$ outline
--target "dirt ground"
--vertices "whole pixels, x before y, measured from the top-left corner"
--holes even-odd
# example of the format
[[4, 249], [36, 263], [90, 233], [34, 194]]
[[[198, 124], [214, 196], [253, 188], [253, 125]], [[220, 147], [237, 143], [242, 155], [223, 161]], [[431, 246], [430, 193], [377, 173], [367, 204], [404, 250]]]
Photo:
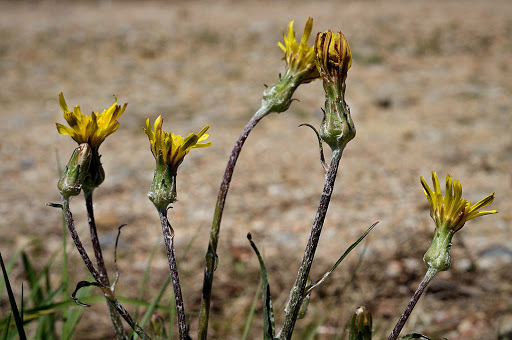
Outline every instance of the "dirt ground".
[[[464, 197], [474, 202], [493, 192], [497, 193], [492, 207], [500, 213], [470, 221], [454, 238], [451, 270], [438, 275], [416, 308], [404, 331], [425, 333], [435, 339], [512, 339], [512, 229], [512, 115], [512, 1], [388, 1], [240, 1], [140, 2], [94, 1], [72, 4], [56, 1], [0, 2], [0, 250], [7, 261], [23, 246], [42, 268], [61, 244], [61, 214], [44, 203], [59, 201], [57, 163], [65, 164], [76, 142], [57, 133], [54, 122], [64, 123], [57, 96], [63, 91], [69, 106], [79, 104], [84, 112], [101, 110], [113, 103], [113, 94], [128, 106], [118, 131], [100, 147], [107, 178], [95, 194], [96, 217], [107, 263], [113, 271], [113, 245], [118, 225], [126, 223], [118, 253], [121, 278], [116, 291], [121, 296], [136, 298], [151, 249], [157, 247], [144, 300], [150, 301], [168, 274], [158, 217], [146, 194], [152, 179], [154, 163], [142, 126], [146, 119], [164, 115], [164, 129], [185, 135], [210, 123], [211, 148], [191, 152], [181, 167], [178, 182], [178, 201], [170, 213], [179, 258], [193, 241], [180, 266], [187, 312], [196, 312], [199, 307], [205, 253], [216, 194], [230, 150], [244, 125], [259, 106], [264, 85], [273, 83], [284, 69], [281, 51], [275, 44], [283, 38], [279, 29], [295, 18], [299, 38], [308, 15], [314, 18], [314, 31], [343, 30], [355, 56], [347, 80], [347, 98], [358, 133], [345, 152], [311, 277], [319, 278], [360, 234], [377, 219], [380, 223], [370, 236], [312, 296], [307, 317], [297, 323], [296, 339], [306, 339], [311, 329], [321, 323], [316, 339], [339, 339], [352, 312], [362, 304], [372, 310], [376, 340], [386, 338], [426, 271], [422, 258], [432, 236], [433, 224], [419, 179], [435, 170], [443, 180], [447, 172], [462, 182]], [[220, 262], [215, 276], [210, 334], [212, 339], [240, 339], [258, 282], [258, 264], [245, 236], [250, 231], [268, 266], [278, 330], [284, 318], [282, 308], [295, 277], [323, 185], [323, 171], [319, 162], [316, 138], [308, 128], [296, 128], [301, 122], [319, 126], [324, 98], [320, 80], [299, 88], [289, 112], [267, 116], [249, 137], [236, 169], [222, 224], [219, 251]], [[113, 339], [105, 305], [99, 302], [85, 312], [75, 339]], [[87, 245], [86, 217], [82, 196], [71, 204], [79, 231]], [[85, 278], [87, 273], [74, 248], [70, 248], [73, 283]], [[24, 278], [20, 260], [10, 276], [18, 293]], [[249, 338], [261, 338], [261, 311], [259, 307]], [[362, 254], [363, 260], [352, 285], [338, 298]], [[1, 296], [0, 316], [8, 312], [7, 296]], [[191, 317], [191, 335], [196, 336], [197, 316]]]

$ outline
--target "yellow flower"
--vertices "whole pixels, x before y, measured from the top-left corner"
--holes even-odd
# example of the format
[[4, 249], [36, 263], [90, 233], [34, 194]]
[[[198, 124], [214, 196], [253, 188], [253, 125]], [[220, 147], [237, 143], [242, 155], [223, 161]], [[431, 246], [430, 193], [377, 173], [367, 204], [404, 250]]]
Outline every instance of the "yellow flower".
[[342, 32], [334, 33], [330, 30], [323, 33], [318, 33], [315, 43], [315, 49], [316, 63], [321, 77], [326, 81], [341, 86], [346, 80], [348, 71], [351, 65], [352, 56], [350, 47], [343, 33]]
[[492, 203], [494, 199], [494, 192], [473, 205], [462, 196], [462, 190], [460, 181], [453, 181], [453, 177], [447, 174], [445, 196], [441, 194], [440, 184], [436, 172], [432, 172], [432, 176], [434, 191], [429, 187], [423, 177], [421, 177], [421, 182], [430, 205], [430, 214], [438, 228], [448, 228], [455, 232], [461, 229], [468, 220], [484, 215], [497, 213], [497, 210], [485, 211], [479, 211], [479, 209]]
[[151, 130], [149, 117], [146, 121], [146, 128], [143, 128], [149, 139], [151, 146], [151, 150], [156, 160], [161, 156], [162, 161], [167, 165], [175, 172], [185, 157], [191, 149], [198, 148], [202, 148], [210, 146], [211, 142], [201, 143], [208, 138], [209, 134], [204, 133], [209, 129], [209, 125], [205, 126], [199, 133], [190, 133], [185, 139], [180, 135], [176, 135], [172, 133], [168, 133], [162, 130], [163, 118], [159, 115], [154, 124], [154, 132]]
[[306, 22], [303, 34], [299, 45], [295, 37], [296, 33], [293, 29], [293, 19], [288, 26], [288, 31], [287, 35], [282, 28], [284, 45], [280, 42], [278, 42], [278, 46], [282, 49], [285, 54], [286, 65], [287, 63], [286, 71], [296, 74], [301, 74], [301, 82], [306, 83], [316, 79], [319, 77], [318, 71], [316, 70], [314, 58], [314, 46], [308, 46], [308, 40], [311, 34], [313, 23], [313, 18], [308, 18]]
[[117, 119], [121, 116], [127, 107], [127, 103], [122, 107], [117, 105], [117, 98], [115, 98], [115, 102], [107, 109], [101, 113], [97, 112], [92, 112], [91, 116], [86, 116], [82, 113], [79, 105], [75, 105], [73, 112], [70, 111], [64, 99], [63, 93], [60, 93], [59, 98], [60, 106], [64, 113], [64, 118], [70, 127], [65, 126], [56, 122], [57, 129], [60, 134], [69, 135], [79, 144], [87, 143], [93, 148], [98, 148], [105, 139], [111, 134], [116, 131], [119, 126]]

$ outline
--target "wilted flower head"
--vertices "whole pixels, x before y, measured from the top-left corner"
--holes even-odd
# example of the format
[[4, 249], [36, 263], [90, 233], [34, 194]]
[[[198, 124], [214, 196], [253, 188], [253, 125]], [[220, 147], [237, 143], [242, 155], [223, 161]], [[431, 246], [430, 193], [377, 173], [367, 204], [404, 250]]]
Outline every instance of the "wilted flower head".
[[439, 181], [437, 177], [436, 172], [432, 172], [433, 191], [428, 185], [423, 177], [421, 177], [421, 182], [430, 205], [430, 214], [434, 221], [437, 227], [450, 228], [455, 232], [461, 229], [468, 220], [484, 215], [496, 213], [498, 210], [484, 211], [479, 211], [479, 209], [492, 203], [494, 199], [494, 192], [473, 205], [462, 196], [462, 190], [460, 181], [453, 181], [453, 177], [447, 174], [446, 181], [446, 185], [445, 196], [442, 195]]
[[496, 213], [496, 210], [488, 211], [479, 211], [479, 209], [492, 203], [494, 197], [494, 193], [487, 196], [473, 205], [462, 197], [462, 189], [459, 181], [453, 181], [453, 177], [447, 174], [445, 196], [442, 195], [439, 181], [435, 172], [432, 172], [433, 190], [426, 184], [425, 178], [421, 177], [421, 182], [430, 205], [430, 214], [436, 225], [434, 236], [429, 248], [424, 256], [424, 261], [430, 271], [445, 271], [449, 269], [451, 265], [451, 259], [450, 250], [452, 238], [455, 232], [461, 229], [468, 220], [484, 215]]
[[315, 43], [315, 54], [316, 64], [323, 82], [326, 98], [324, 116], [319, 133], [321, 138], [333, 149], [343, 149], [349, 141], [355, 137], [356, 130], [350, 114], [350, 110], [345, 101], [345, 93], [347, 72], [351, 65], [351, 61], [352, 57], [349, 45], [342, 32], [334, 33], [330, 30], [323, 33], [318, 33]]
[[322, 33], [318, 33], [315, 43], [315, 52], [316, 62], [320, 75], [324, 80], [324, 82], [329, 82], [333, 84], [337, 84], [340, 88], [345, 82], [348, 71], [351, 65], [352, 56], [350, 47], [343, 33], [342, 32], [334, 33], [330, 30]]
[[163, 162], [170, 167], [175, 172], [190, 150], [196, 148], [202, 148], [210, 146], [211, 142], [201, 143], [208, 138], [209, 134], [204, 133], [209, 129], [209, 125], [205, 126], [199, 133], [190, 133], [185, 139], [180, 135], [176, 135], [172, 133], [168, 133], [162, 130], [163, 118], [159, 115], [154, 124], [154, 132], [151, 130], [149, 117], [146, 121], [146, 128], [143, 128], [149, 139], [151, 146], [151, 150], [156, 160], [161, 157]]
[[288, 26], [287, 35], [284, 30], [282, 30], [283, 34], [284, 45], [280, 42], [278, 42], [278, 46], [282, 49], [285, 54], [286, 65], [286, 71], [296, 74], [301, 74], [301, 82], [306, 83], [316, 79], [320, 76], [319, 75], [315, 65], [314, 54], [314, 46], [308, 46], [308, 40], [311, 34], [313, 23], [313, 18], [308, 18], [306, 22], [303, 34], [300, 43], [296, 40], [296, 33], [293, 29], [294, 20], [291, 20]]
[[82, 113], [79, 105], [76, 105], [72, 111], [69, 110], [64, 98], [63, 93], [60, 93], [59, 98], [60, 106], [64, 113], [64, 117], [69, 125], [69, 127], [56, 123], [57, 129], [60, 134], [69, 135], [79, 144], [87, 143], [93, 148], [97, 149], [106, 138], [111, 134], [116, 131], [119, 126], [118, 118], [123, 114], [127, 106], [127, 102], [122, 107], [117, 105], [117, 99], [115, 96], [115, 101], [109, 108], [102, 111], [101, 113], [97, 112], [92, 112], [91, 116], [86, 116]]

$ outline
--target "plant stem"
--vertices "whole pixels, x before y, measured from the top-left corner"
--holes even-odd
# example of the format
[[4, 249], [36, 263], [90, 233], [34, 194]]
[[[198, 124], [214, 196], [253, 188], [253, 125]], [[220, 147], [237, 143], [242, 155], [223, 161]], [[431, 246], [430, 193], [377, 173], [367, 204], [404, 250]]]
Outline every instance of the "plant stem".
[[[109, 279], [103, 257], [96, 226], [93, 207], [93, 189], [84, 189], [84, 194], [88, 218], [88, 222], [90, 231], [91, 241], [93, 247], [101, 283], [106, 286], [110, 286]], [[120, 316], [115, 307], [107, 297], [105, 297], [109, 311], [110, 317], [118, 340], [122, 340], [127, 339]]]
[[405, 324], [407, 320], [418, 301], [424, 291], [433, 278], [437, 274], [438, 270], [432, 267], [430, 267], [427, 272], [424, 278], [419, 285], [417, 289], [393, 330], [387, 340], [396, 340]]
[[88, 190], [84, 189], [84, 194], [87, 212], [88, 217], [88, 221], [90, 232], [91, 240], [97, 264], [98, 270], [100, 277], [102, 283], [109, 285], [109, 280], [108, 276], [104, 262], [97, 232], [94, 215], [92, 193], [93, 195], [93, 190]]
[[206, 253], [206, 264], [204, 274], [201, 305], [199, 320], [199, 331], [198, 338], [201, 340], [206, 340], [207, 336], [209, 315], [213, 278], [217, 260], [217, 248], [221, 221], [227, 195], [236, 163], [242, 148], [249, 134], [259, 121], [266, 115], [272, 111], [266, 106], [262, 106], [249, 121], [243, 129], [234, 146], [227, 164], [218, 194], [215, 210], [211, 227], [208, 249]]
[[[95, 268], [82, 243], [75, 228], [72, 214], [69, 208], [69, 198], [62, 196], [62, 208], [64, 213], [66, 224], [77, 249], [83, 260], [86, 266], [96, 282], [101, 284], [108, 304], [109, 308], [115, 308], [119, 313], [136, 332], [142, 339], [151, 340], [140, 327], [140, 326], [135, 323], [124, 308], [115, 297], [114, 293], [108, 285], [104, 285], [101, 280], [99, 271]], [[127, 338], [123, 330], [122, 339], [127, 339]], [[116, 336], [120, 336], [117, 332], [116, 324], [114, 324], [114, 328], [116, 328]]]
[[173, 286], [176, 308], [178, 325], [179, 339], [184, 340], [189, 339], [187, 332], [187, 327], [184, 306], [180, 283], [178, 273], [173, 242], [173, 235], [172, 228], [167, 218], [167, 209], [158, 209], [161, 223], [164, 241], [168, 258], [171, 279]]
[[114, 296], [113, 300], [110, 301], [113, 306], [115, 309], [125, 320], [137, 334], [142, 340], [152, 340], [139, 325], [134, 321], [126, 310]]
[[295, 324], [301, 305], [303, 299], [307, 281], [316, 250], [323, 225], [328, 208], [334, 185], [340, 160], [342, 156], [342, 150], [333, 150], [330, 166], [325, 178], [324, 188], [322, 193], [315, 218], [310, 235], [304, 254], [295, 283], [291, 290], [289, 307], [286, 311], [285, 320], [280, 335], [279, 339], [291, 339]]
[[95, 268], [82, 243], [75, 228], [73, 219], [72, 214], [69, 208], [69, 198], [62, 197], [62, 205], [64, 212], [66, 224], [77, 249], [83, 260], [87, 268], [93, 277], [97, 282], [101, 283], [100, 275], [97, 269]]

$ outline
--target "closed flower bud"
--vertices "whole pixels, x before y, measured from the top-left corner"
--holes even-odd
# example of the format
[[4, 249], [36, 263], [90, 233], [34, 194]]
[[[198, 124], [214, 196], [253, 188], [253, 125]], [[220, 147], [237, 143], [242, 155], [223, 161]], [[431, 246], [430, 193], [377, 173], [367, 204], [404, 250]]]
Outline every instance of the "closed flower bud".
[[350, 321], [349, 328], [349, 340], [372, 340], [372, 317], [369, 309], [364, 306], [360, 306], [362, 307], [358, 307], [355, 313], [352, 317]]
[[58, 184], [58, 188], [63, 196], [68, 197], [78, 195], [81, 191], [83, 182], [88, 173], [92, 157], [91, 147], [87, 143], [83, 143], [74, 150], [73, 154], [60, 178]]
[[350, 114], [350, 110], [345, 101], [345, 95], [347, 72], [351, 65], [352, 56], [350, 48], [342, 32], [334, 33], [330, 30], [323, 33], [318, 33], [315, 44], [315, 55], [317, 67], [322, 78], [326, 97], [324, 116], [319, 132], [320, 137], [334, 150], [343, 150], [348, 142], [355, 137], [356, 130]]
[[317, 67], [321, 76], [325, 82], [328, 82], [334, 84], [340, 89], [345, 82], [349, 68], [351, 68], [352, 56], [350, 47], [343, 33], [341, 32], [335, 33], [330, 30], [323, 33], [318, 33], [315, 43], [315, 54]]

